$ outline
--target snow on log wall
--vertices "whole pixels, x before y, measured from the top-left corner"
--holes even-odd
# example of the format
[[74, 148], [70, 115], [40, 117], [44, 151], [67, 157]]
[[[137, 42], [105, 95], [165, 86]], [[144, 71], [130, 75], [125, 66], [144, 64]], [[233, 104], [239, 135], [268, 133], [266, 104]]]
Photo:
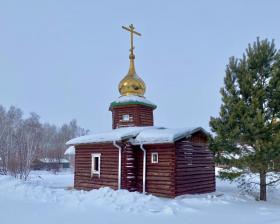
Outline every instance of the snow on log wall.
[[207, 148], [206, 141], [203, 145], [203, 139], [201, 136], [197, 135], [188, 140], [184, 139], [184, 140], [179, 141], [175, 144], [177, 149], [176, 152], [176, 174], [175, 178], [176, 188], [176, 196], [187, 194], [202, 193], [215, 192], [215, 169], [213, 155], [211, 151]]

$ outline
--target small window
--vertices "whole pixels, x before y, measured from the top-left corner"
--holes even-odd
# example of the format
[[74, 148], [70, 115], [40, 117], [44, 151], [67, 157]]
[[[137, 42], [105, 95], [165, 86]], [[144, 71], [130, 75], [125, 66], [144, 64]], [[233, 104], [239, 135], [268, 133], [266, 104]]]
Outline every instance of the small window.
[[151, 163], [158, 163], [158, 153], [152, 153], [151, 159]]
[[124, 114], [123, 116], [122, 114], [122, 121], [130, 121], [130, 116], [128, 114]]
[[100, 162], [101, 154], [97, 153], [95, 153], [91, 155], [92, 157], [91, 171], [91, 175], [92, 177], [95, 173], [96, 174], [100, 176]]

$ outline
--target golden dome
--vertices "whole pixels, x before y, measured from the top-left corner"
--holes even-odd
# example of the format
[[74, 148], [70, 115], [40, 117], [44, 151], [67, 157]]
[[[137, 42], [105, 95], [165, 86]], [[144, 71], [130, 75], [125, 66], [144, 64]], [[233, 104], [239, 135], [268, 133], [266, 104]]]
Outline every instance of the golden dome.
[[128, 73], [121, 81], [119, 84], [119, 91], [122, 96], [127, 96], [131, 95], [142, 96], [143, 98], [146, 88], [144, 81], [136, 74], [134, 63], [135, 56], [134, 55], [133, 36], [135, 34], [139, 36], [141, 36], [141, 34], [135, 31], [135, 28], [132, 23], [128, 28], [123, 26], [121, 27], [126, 30], [130, 32], [131, 45], [129, 58], [130, 60], [130, 65]]
[[120, 81], [119, 86], [119, 91], [122, 96], [134, 95], [139, 96], [144, 96], [145, 90], [146, 92], [146, 87], [144, 82], [136, 73], [134, 63], [134, 55], [130, 55], [130, 67], [127, 75]]

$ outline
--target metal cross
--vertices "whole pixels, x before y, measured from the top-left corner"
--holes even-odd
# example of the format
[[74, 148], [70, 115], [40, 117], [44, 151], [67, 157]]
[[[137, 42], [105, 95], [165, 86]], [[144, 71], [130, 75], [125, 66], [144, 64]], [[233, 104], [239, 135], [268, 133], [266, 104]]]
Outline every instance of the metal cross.
[[128, 28], [124, 26], [122, 26], [122, 28], [130, 32], [131, 42], [131, 46], [130, 51], [132, 56], [133, 54], [134, 47], [133, 44], [133, 34], [135, 34], [139, 36], [140, 36], [142, 35], [138, 32], [134, 31], [135, 27], [134, 28], [133, 24], [129, 25], [129, 28]]

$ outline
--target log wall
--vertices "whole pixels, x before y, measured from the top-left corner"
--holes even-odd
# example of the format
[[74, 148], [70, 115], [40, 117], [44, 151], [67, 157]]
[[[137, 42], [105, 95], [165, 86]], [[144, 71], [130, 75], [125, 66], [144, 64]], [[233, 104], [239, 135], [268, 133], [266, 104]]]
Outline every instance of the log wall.
[[[213, 192], [216, 190], [215, 183], [215, 171], [214, 160], [212, 152], [208, 149], [206, 144], [202, 144], [201, 138], [199, 143], [194, 143], [187, 139], [183, 139], [175, 143], [176, 147], [176, 165], [175, 172], [176, 196], [185, 194], [204, 193]], [[195, 138], [192, 138], [197, 140], [199, 137]]]
[[206, 145], [208, 142], [208, 136], [207, 136], [202, 132], [200, 131], [194, 134], [189, 138], [187, 139], [193, 143], [197, 144], [201, 144]]
[[[147, 153], [146, 162], [146, 192], [159, 196], [170, 197], [174, 197], [185, 194], [206, 193], [215, 191], [215, 171], [213, 155], [207, 148], [207, 137], [201, 133], [196, 133], [191, 138], [179, 140], [175, 143], [147, 145], [143, 145]], [[75, 146], [76, 150], [75, 163], [75, 170], [74, 185], [76, 189], [81, 189], [86, 190], [97, 189], [101, 187], [110, 187], [113, 189], [118, 189], [118, 149], [111, 143], [102, 144], [88, 144]], [[130, 191], [143, 191], [143, 153], [139, 146], [133, 146], [128, 142], [124, 142], [120, 144], [122, 148], [122, 174], [121, 187]], [[91, 176], [91, 153], [101, 153], [101, 171], [100, 175], [95, 175]], [[158, 163], [151, 163], [151, 156], [153, 152], [158, 153]]]
[[[119, 127], [140, 126], [153, 126], [154, 123], [153, 118], [153, 108], [143, 105], [133, 104], [131, 105], [115, 106], [109, 109], [112, 111], [112, 128], [114, 129]], [[127, 121], [123, 121], [122, 119], [122, 115], [129, 115], [131, 120]]]
[[122, 151], [122, 176], [122, 189], [126, 189], [130, 191], [136, 191], [136, 179], [137, 171], [136, 156], [136, 152], [132, 145], [130, 143], [126, 142], [125, 141]]
[[[146, 192], [154, 195], [168, 197], [175, 197], [175, 183], [174, 178], [175, 172], [175, 149], [174, 144], [158, 144], [156, 145], [145, 145], [144, 148], [146, 149], [147, 155], [146, 159], [147, 163], [146, 170]], [[143, 153], [139, 146], [138, 146], [136, 150], [137, 156], [136, 154], [137, 164], [137, 191], [143, 192]], [[153, 152], [158, 152], [158, 163], [151, 163], [151, 156]]]
[[[74, 186], [75, 188], [85, 190], [97, 189], [101, 187], [110, 187], [113, 189], [118, 189], [118, 150], [113, 144], [110, 143], [106, 144], [88, 144], [75, 146], [75, 165]], [[91, 176], [91, 153], [100, 153], [101, 155], [100, 172], [101, 170], [100, 176], [95, 174]]]

